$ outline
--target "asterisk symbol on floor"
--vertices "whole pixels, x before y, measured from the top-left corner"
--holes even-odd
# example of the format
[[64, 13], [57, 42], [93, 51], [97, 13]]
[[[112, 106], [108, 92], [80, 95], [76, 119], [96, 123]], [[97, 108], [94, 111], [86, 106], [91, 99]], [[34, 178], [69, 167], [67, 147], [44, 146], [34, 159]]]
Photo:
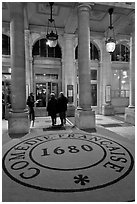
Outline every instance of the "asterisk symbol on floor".
[[74, 177], [75, 181], [74, 181], [76, 184], [81, 183], [81, 185], [85, 185], [85, 184], [90, 182], [90, 179], [89, 181], [88, 176], [84, 176], [80, 174], [79, 175]]

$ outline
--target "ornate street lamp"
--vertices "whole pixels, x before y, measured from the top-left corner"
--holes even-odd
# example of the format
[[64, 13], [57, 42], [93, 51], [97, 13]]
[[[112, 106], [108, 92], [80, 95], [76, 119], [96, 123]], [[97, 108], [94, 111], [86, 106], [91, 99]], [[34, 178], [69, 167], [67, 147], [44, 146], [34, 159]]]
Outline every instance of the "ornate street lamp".
[[115, 37], [114, 28], [112, 24], [112, 18], [113, 8], [110, 8], [108, 11], [108, 12], [110, 16], [110, 26], [108, 28], [107, 35], [105, 43], [106, 44], [106, 48], [107, 52], [109, 52], [111, 55], [113, 53], [115, 49], [116, 43]]
[[56, 31], [55, 21], [52, 17], [52, 7], [54, 3], [53, 2], [49, 2], [51, 11], [50, 15], [50, 19], [49, 17], [48, 21], [47, 35], [46, 36], [47, 40], [46, 44], [50, 46], [48, 47], [56, 47], [58, 38], [57, 29]]

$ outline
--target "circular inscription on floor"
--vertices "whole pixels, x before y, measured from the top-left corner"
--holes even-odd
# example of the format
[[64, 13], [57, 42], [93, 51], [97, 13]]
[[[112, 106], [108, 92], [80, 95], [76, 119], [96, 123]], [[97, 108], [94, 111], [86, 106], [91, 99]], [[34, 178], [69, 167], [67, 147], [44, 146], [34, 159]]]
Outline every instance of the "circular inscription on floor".
[[129, 151], [123, 146], [115, 141], [109, 139], [101, 136], [97, 135], [75, 133], [65, 133], [63, 134], [50, 134], [47, 136], [39, 136], [25, 140], [17, 144], [7, 151], [3, 158], [3, 169], [8, 176], [13, 180], [21, 184], [35, 189], [56, 192], [76, 192], [93, 190], [103, 188], [107, 186], [111, 185], [119, 181], [129, 174], [133, 167], [134, 163], [133, 157]]

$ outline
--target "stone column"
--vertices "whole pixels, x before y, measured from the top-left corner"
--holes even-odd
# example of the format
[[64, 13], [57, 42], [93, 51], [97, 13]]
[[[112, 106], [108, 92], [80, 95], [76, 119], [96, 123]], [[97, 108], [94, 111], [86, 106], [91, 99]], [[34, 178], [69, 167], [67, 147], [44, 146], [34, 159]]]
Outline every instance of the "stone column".
[[13, 3], [9, 3], [10, 9], [10, 29], [11, 49], [11, 100], [12, 108], [9, 114], [8, 125], [8, 131], [10, 136], [14, 138], [23, 136], [29, 132], [29, 127], [28, 112], [26, 108], [26, 87], [25, 66], [25, 48], [24, 27], [24, 16], [23, 3], [11, 2]]
[[75, 109], [74, 102], [74, 98], [76, 90], [75, 85], [76, 83], [75, 78], [75, 74], [74, 57], [74, 35], [70, 34], [65, 34], [64, 37], [64, 68], [65, 86], [65, 94], [68, 98], [69, 102], [68, 104], [68, 108], [67, 115], [70, 116], [74, 116]]
[[111, 103], [111, 74], [112, 76], [111, 67], [111, 56], [106, 50], [105, 42], [103, 41], [102, 41], [101, 58], [101, 64], [100, 68], [101, 72], [101, 95], [100, 97], [102, 98], [101, 102], [102, 100], [102, 111], [101, 111], [103, 115], [113, 115], [114, 113], [114, 108]]
[[90, 74], [90, 23], [89, 25], [90, 12], [91, 6], [90, 8], [90, 3], [83, 3], [78, 6], [78, 66], [79, 86], [79, 106], [76, 111], [75, 114], [75, 123], [78, 128], [82, 129], [86, 129], [90, 128], [95, 129], [95, 112], [91, 110], [91, 99], [92, 101], [91, 94]]
[[34, 60], [32, 56], [31, 56], [29, 61], [30, 65], [30, 92], [36, 93], [35, 92], [35, 88], [34, 90], [35, 86], [34, 83], [35, 81], [34, 76], [35, 78], [34, 69]]
[[129, 104], [128, 108], [125, 108], [125, 121], [131, 123], [131, 124], [135, 124], [135, 16], [133, 16], [132, 19], [132, 26], [133, 24], [132, 31], [130, 41], [130, 69], [129, 67], [130, 72], [129, 77], [130, 75], [129, 80], [130, 89], [129, 92]]
[[33, 43], [34, 40], [33, 37], [36, 37], [31, 33], [30, 32], [29, 45], [30, 45], [29, 48], [29, 65], [30, 75], [29, 73], [30, 81], [30, 92], [36, 93], [35, 92], [35, 88], [34, 90], [35, 86], [34, 81], [35, 81], [34, 76], [35, 78], [34, 69], [34, 57], [32, 55], [33, 45], [34, 41]]
[[26, 100], [28, 97], [29, 92], [30, 94], [30, 85], [31, 81], [30, 77], [31, 73], [30, 66], [30, 48], [29, 41], [30, 31], [29, 30], [25, 30], [25, 58], [26, 72]]

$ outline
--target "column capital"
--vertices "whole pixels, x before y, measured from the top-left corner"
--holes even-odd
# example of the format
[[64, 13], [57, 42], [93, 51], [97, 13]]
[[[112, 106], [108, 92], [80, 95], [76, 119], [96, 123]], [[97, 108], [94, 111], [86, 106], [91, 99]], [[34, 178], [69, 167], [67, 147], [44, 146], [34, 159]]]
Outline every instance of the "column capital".
[[94, 4], [95, 3], [89, 2], [85, 2], [83, 3], [79, 3], [78, 8], [79, 9], [82, 11], [89, 11], [92, 7]]
[[29, 39], [30, 31], [31, 30], [26, 30], [25, 28], [24, 32], [25, 36], [25, 40]]
[[29, 34], [30, 34], [30, 30], [26, 29], [24, 30], [26, 35]]
[[64, 33], [64, 38], [66, 39], [70, 39], [70, 40], [74, 38], [76, 36], [74, 34], [70, 34]]
[[32, 63], [34, 60], [34, 58], [32, 57], [29, 58], [30, 63]]

